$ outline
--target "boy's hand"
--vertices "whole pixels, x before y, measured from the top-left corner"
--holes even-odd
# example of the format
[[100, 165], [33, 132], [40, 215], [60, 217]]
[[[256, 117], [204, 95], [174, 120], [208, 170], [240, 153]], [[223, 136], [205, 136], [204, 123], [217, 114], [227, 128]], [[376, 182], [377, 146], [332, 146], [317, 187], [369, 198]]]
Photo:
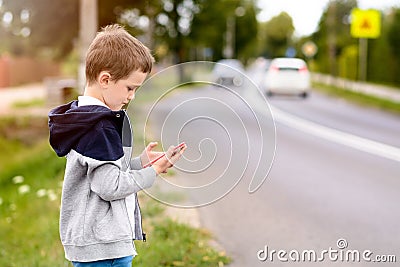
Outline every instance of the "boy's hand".
[[156, 170], [157, 174], [164, 173], [166, 173], [168, 168], [172, 167], [180, 158], [187, 147], [185, 144], [178, 152], [175, 151], [175, 147], [171, 145], [165, 154], [166, 156], [157, 161], [152, 165], [155, 170]]
[[141, 152], [140, 158], [142, 166], [144, 166], [150, 162], [154, 159], [158, 157], [162, 154], [164, 154], [163, 152], [151, 151], [159, 144], [156, 142], [150, 142], [142, 153]]

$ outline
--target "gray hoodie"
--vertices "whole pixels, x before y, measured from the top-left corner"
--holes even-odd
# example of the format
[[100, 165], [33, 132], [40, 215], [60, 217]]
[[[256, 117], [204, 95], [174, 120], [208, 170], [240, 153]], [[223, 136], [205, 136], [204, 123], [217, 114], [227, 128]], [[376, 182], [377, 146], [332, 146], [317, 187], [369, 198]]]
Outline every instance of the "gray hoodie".
[[136, 158], [130, 161], [132, 135], [128, 118], [124, 111], [112, 111], [106, 107], [99, 105], [78, 105], [78, 101], [74, 101], [68, 104], [60, 106], [50, 111], [49, 115], [50, 143], [58, 156], [66, 156], [67, 159], [62, 193], [60, 219], [60, 235], [67, 259], [71, 261], [87, 262], [136, 255], [133, 240], [146, 240], [142, 230], [140, 210], [136, 193], [141, 190], [150, 187], [154, 182], [156, 175], [154, 168], [150, 167], [142, 169], [140, 159]]

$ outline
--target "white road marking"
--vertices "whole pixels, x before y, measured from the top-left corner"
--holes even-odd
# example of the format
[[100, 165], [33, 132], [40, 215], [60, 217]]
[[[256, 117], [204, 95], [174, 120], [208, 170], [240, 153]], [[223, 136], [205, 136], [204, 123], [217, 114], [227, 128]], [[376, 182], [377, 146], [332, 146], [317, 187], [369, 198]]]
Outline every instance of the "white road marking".
[[274, 107], [270, 106], [274, 120], [287, 126], [324, 139], [333, 142], [350, 147], [378, 156], [400, 162], [400, 148], [378, 142], [364, 138], [324, 126], [318, 124], [298, 117], [278, 109]]

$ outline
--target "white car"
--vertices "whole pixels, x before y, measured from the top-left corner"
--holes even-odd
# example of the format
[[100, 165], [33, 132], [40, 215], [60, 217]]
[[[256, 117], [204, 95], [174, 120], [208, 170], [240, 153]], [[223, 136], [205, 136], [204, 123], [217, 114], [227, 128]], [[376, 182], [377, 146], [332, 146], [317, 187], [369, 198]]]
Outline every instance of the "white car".
[[235, 59], [222, 59], [216, 63], [212, 73], [214, 81], [218, 84], [232, 84], [236, 86], [241, 86], [243, 83], [243, 75], [245, 71], [243, 65], [239, 60]]
[[307, 66], [306, 62], [304, 60], [297, 58], [276, 58], [271, 61], [270, 66], [266, 74], [265, 83], [264, 81], [266, 93], [269, 97], [275, 94], [283, 94], [298, 95], [304, 97], [304, 98], [308, 96], [311, 85], [310, 82], [310, 73]]

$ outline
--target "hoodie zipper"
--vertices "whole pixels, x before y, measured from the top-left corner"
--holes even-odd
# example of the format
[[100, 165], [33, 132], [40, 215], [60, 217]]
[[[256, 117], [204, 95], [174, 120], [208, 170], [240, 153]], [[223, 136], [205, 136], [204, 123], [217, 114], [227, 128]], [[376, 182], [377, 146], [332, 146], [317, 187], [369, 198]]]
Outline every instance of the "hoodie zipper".
[[139, 228], [142, 235], [142, 241], [145, 242], [147, 241], [146, 237], [146, 233], [143, 232], [143, 220], [142, 218], [140, 206], [137, 194], [136, 195], [136, 199], [138, 211], [138, 215], [140, 218], [140, 220], [139, 224], [140, 222]]

